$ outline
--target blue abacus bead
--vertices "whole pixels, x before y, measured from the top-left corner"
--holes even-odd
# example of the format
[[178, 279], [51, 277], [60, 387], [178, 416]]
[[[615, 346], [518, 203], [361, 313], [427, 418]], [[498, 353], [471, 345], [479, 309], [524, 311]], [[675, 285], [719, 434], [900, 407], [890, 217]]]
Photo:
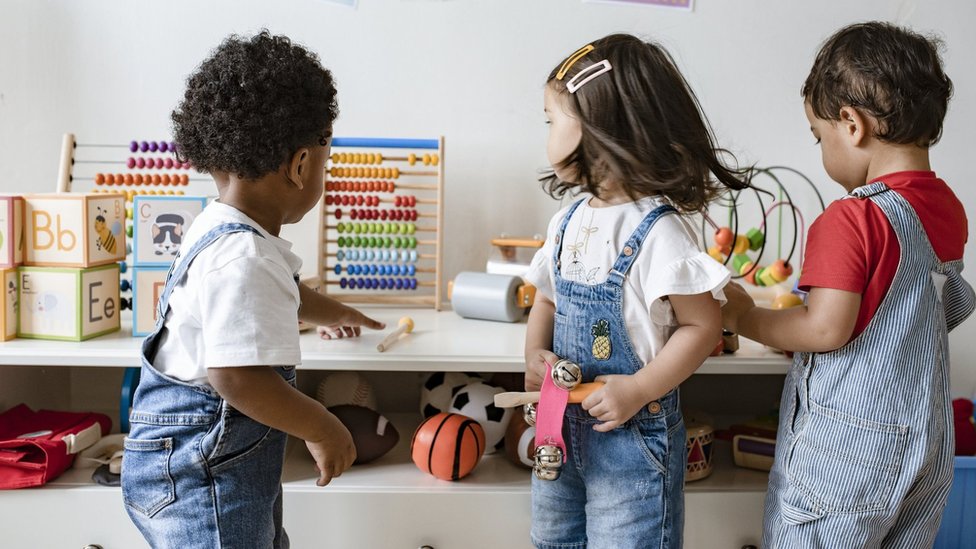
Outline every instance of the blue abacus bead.
[[386, 279], [379, 278], [378, 283], [378, 287], [383, 290], [387, 289], [387, 284]]
[[139, 147], [139, 146], [138, 142], [133, 140], [134, 141], [130, 141], [129, 148], [130, 152], [134, 153], [138, 151]]
[[334, 267], [334, 273], [338, 275], [339, 274], [341, 274], [342, 269], [341, 264], [337, 263]]
[[418, 257], [416, 250], [412, 250], [410, 253], [410, 262], [416, 262]]
[[126, 246], [126, 255], [131, 255], [132, 251], [132, 247], [131, 244], [127, 243]]
[[127, 270], [127, 263], [124, 261], [120, 262], [119, 261], [119, 265], [120, 273], [125, 273]]
[[128, 291], [131, 287], [129, 282], [127, 279], [124, 279], [120, 280], [120, 290], [123, 291]]
[[344, 259], [345, 254], [343, 250], [338, 250], [336, 253], [336, 257], [337, 261], [343, 261]]
[[405, 267], [407, 267], [407, 274], [412, 277], [416, 275], [416, 266], [415, 264], [411, 264]]
[[345, 288], [347, 287], [348, 283], [347, 279], [345, 278], [341, 278], [339, 282], [340, 288], [346, 289]]
[[416, 278], [411, 278], [410, 281], [410, 289], [414, 290], [417, 289], [418, 283]]
[[379, 286], [379, 282], [376, 278], [373, 278], [369, 279], [369, 288], [372, 289], [377, 289]]

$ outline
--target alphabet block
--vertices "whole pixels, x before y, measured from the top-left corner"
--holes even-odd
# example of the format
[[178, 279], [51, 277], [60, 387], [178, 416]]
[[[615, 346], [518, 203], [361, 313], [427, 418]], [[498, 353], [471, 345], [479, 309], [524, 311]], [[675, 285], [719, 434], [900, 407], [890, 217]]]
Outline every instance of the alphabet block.
[[113, 263], [124, 259], [126, 255], [125, 232], [125, 196], [120, 194], [51, 193], [45, 194], [24, 195], [26, 246], [24, 264], [34, 266], [49, 266], [85, 268]]
[[168, 272], [168, 267], [132, 267], [133, 309], [132, 336], [147, 336], [152, 332], [156, 321], [156, 305], [165, 285], [165, 279]]
[[207, 202], [206, 197], [145, 195], [135, 197], [133, 203], [133, 265], [138, 266], [169, 266], [179, 250], [186, 231], [194, 219], [201, 213]]
[[12, 195], [2, 195], [0, 199], [0, 268], [14, 267], [23, 263], [24, 241], [23, 221], [24, 203], [22, 196]]
[[114, 263], [104, 266], [82, 269], [43, 267], [19, 267], [20, 322], [17, 336], [26, 338], [80, 341], [115, 331], [120, 330], [119, 283], [119, 264]]
[[3, 291], [0, 295], [0, 341], [6, 341], [16, 337], [19, 314], [18, 273], [17, 269], [4, 269], [0, 271], [0, 278], [3, 284]]

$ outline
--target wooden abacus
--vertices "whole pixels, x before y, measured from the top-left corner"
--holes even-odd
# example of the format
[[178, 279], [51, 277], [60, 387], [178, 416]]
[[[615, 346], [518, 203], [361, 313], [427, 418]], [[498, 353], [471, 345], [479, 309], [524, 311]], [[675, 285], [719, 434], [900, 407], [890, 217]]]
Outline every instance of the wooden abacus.
[[434, 306], [439, 311], [441, 302], [444, 164], [444, 139], [338, 138], [333, 139], [322, 208], [320, 270], [324, 293], [344, 302]]

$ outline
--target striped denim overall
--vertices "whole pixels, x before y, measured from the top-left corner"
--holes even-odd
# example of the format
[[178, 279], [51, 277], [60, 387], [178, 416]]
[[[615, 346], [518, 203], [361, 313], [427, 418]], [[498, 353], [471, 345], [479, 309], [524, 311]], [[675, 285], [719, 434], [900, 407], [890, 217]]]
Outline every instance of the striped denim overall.
[[764, 548], [854, 548], [873, 547], [912, 548], [931, 547], [939, 526], [953, 474], [953, 437], [948, 385], [949, 355], [947, 333], [974, 311], [973, 289], [961, 278], [962, 260], [943, 263], [938, 259], [912, 206], [881, 182], [856, 188], [848, 199], [870, 199], [883, 210], [897, 236], [901, 252], [899, 265], [889, 291], [863, 333], [839, 349], [825, 353], [797, 353], [786, 380], [781, 405], [774, 467], [771, 471], [764, 518]]
[[[153, 366], [172, 291], [182, 280], [197, 254], [224, 235], [249, 231], [261, 236], [257, 229], [245, 224], [230, 223], [216, 226], [194, 244], [182, 260], [178, 257], [170, 271], [158, 303], [156, 329], [143, 341], [141, 377], [130, 414], [131, 429], [125, 441], [122, 470], [122, 494], [128, 515], [154, 549], [269, 548], [288, 548], [288, 537], [282, 526], [282, 495], [280, 482], [286, 438], [284, 433], [254, 421], [230, 406], [209, 386], [192, 384], [160, 374]], [[290, 384], [295, 384], [295, 368], [291, 366], [274, 368]]]
[[[683, 490], [686, 436], [677, 389], [642, 408], [634, 417], [614, 430], [604, 433], [592, 430], [599, 421], [576, 404], [567, 404], [563, 429], [567, 458], [556, 481], [532, 479], [532, 541], [538, 548], [588, 548], [592, 549], [669, 548], [681, 546], [683, 522]], [[557, 233], [553, 261], [555, 273], [556, 310], [554, 320], [553, 353], [580, 365], [585, 383], [603, 374], [631, 375], [645, 366], [634, 350], [623, 316], [623, 285], [630, 267], [647, 235], [660, 217], [675, 212], [671, 206], [661, 206], [648, 213], [626, 242], [605, 282], [593, 286], [562, 278], [559, 261], [566, 225], [582, 200], [568, 210]]]

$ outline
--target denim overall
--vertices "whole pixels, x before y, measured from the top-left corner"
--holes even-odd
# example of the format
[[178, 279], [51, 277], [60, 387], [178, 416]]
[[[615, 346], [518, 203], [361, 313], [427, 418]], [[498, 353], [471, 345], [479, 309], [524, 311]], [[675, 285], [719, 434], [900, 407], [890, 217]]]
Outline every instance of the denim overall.
[[[163, 292], [159, 299], [155, 330], [143, 341], [141, 376], [130, 417], [131, 429], [125, 441], [122, 471], [122, 492], [128, 515], [154, 549], [229, 548], [285, 548], [289, 546], [287, 535], [282, 527], [282, 494], [280, 482], [286, 438], [284, 433], [256, 422], [233, 408], [210, 387], [187, 383], [161, 374], [152, 366], [173, 288], [180, 283], [197, 254], [226, 234], [250, 231], [261, 236], [257, 229], [245, 224], [229, 223], [215, 227], [195, 243], [183, 259], [177, 258], [167, 277]], [[291, 366], [274, 368], [290, 384], [295, 384], [295, 368]]]
[[764, 548], [930, 548], [937, 533], [953, 475], [953, 436], [948, 387], [949, 351], [947, 333], [974, 311], [973, 289], [961, 278], [962, 261], [940, 262], [913, 208], [903, 197], [880, 182], [854, 189], [852, 199], [870, 199], [881, 208], [897, 235], [901, 251], [899, 264], [889, 291], [864, 332], [840, 349], [825, 353], [797, 353], [784, 385], [774, 466], [771, 472], [764, 519]]
[[[567, 405], [563, 427], [567, 458], [556, 481], [532, 480], [532, 541], [539, 548], [598, 548], [615, 549], [681, 546], [683, 521], [683, 487], [686, 457], [686, 437], [677, 388], [660, 399], [650, 403], [624, 424], [610, 432], [603, 433], [592, 430], [598, 422], [577, 404]], [[562, 279], [560, 272], [560, 256], [564, 234], [569, 219], [582, 201], [578, 201], [568, 210], [556, 236], [554, 256], [556, 307], [553, 340], [553, 352], [580, 365], [585, 383], [603, 374], [631, 375], [645, 366], [634, 350], [623, 317], [623, 285], [629, 269], [648, 233], [660, 217], [675, 212], [671, 206], [660, 206], [646, 216], [627, 241], [605, 282], [593, 286]]]

